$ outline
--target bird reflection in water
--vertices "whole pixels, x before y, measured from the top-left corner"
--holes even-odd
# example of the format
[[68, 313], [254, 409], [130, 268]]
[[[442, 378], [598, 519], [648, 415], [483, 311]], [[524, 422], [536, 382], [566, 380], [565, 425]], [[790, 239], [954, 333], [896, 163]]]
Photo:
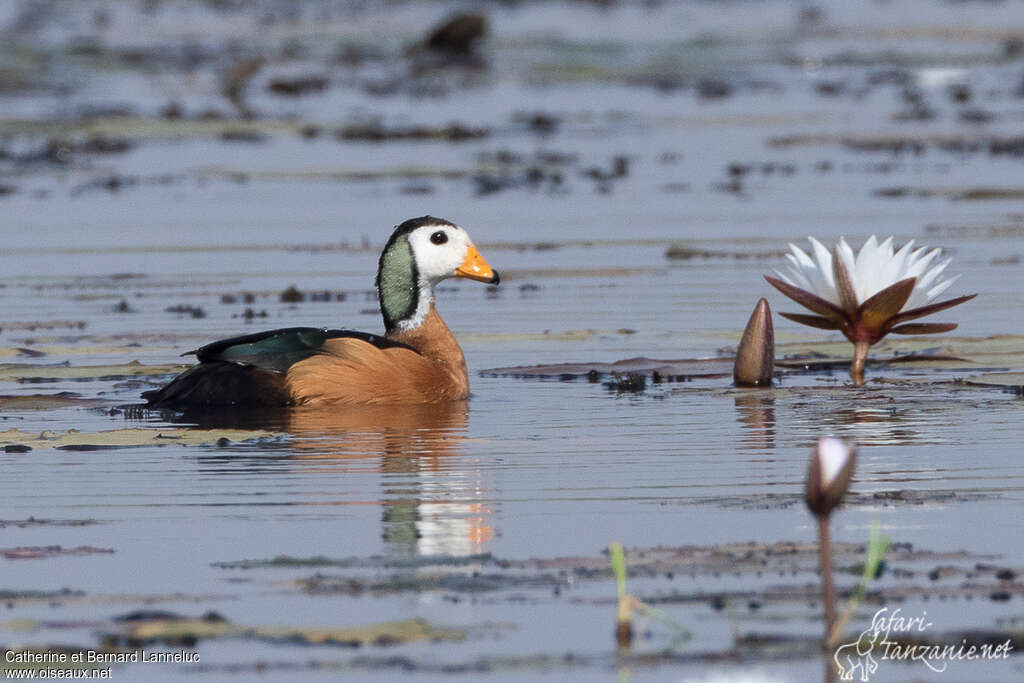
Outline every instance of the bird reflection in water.
[[[296, 408], [268, 415], [184, 415], [177, 417], [204, 427], [241, 427], [280, 430], [291, 434], [286, 443], [290, 459], [316, 465], [318, 472], [352, 472], [358, 462], [374, 462], [380, 473], [381, 492], [375, 501], [382, 506], [382, 535], [390, 553], [398, 556], [429, 555], [467, 556], [486, 552], [486, 545], [493, 537], [492, 512], [486, 502], [489, 488], [480, 470], [469, 465], [465, 450], [468, 405], [465, 401], [448, 403], [393, 406], [348, 406], [343, 409]], [[360, 502], [371, 497], [368, 491]]]

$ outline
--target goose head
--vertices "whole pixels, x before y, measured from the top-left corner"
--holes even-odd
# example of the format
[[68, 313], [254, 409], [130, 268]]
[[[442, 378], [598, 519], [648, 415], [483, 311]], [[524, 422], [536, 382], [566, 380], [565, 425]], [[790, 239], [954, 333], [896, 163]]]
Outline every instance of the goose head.
[[408, 220], [396, 227], [381, 255], [376, 283], [387, 333], [413, 330], [421, 325], [433, 301], [433, 289], [439, 282], [452, 277], [461, 277], [497, 285], [501, 279], [478, 251], [464, 229], [447, 220], [428, 216]]

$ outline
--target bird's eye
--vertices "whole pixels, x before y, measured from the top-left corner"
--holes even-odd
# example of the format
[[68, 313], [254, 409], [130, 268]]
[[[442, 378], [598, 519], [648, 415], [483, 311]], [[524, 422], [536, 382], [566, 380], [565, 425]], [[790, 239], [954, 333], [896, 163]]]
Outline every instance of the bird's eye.
[[433, 244], [438, 245], [444, 244], [448, 241], [448, 237], [446, 233], [442, 231], [437, 231], [431, 235], [430, 240]]

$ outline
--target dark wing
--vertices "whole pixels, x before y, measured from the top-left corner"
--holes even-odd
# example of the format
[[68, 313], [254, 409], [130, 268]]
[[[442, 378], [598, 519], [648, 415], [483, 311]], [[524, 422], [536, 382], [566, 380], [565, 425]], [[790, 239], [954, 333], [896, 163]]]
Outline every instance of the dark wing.
[[204, 346], [188, 353], [196, 355], [200, 362], [220, 361], [256, 367], [272, 372], [285, 373], [293, 364], [322, 352], [324, 343], [329, 339], [344, 337], [360, 339], [382, 349], [396, 347], [412, 348], [406, 345], [377, 335], [349, 330], [330, 330], [325, 328], [294, 327], [279, 329], [221, 340]]
[[211, 361], [198, 364], [181, 373], [161, 389], [143, 392], [142, 396], [147, 402], [147, 407], [176, 410], [186, 410], [190, 408], [274, 406], [288, 405], [291, 401], [285, 385], [284, 375], [250, 366], [218, 361]]
[[200, 363], [182, 373], [161, 389], [144, 392], [142, 396], [150, 406], [177, 409], [202, 406], [282, 406], [293, 402], [285, 385], [285, 374], [292, 365], [322, 353], [327, 340], [339, 338], [356, 338], [383, 349], [409, 346], [376, 335], [348, 330], [329, 330], [324, 328], [292, 327], [231, 338], [211, 343], [184, 355], [195, 354]]

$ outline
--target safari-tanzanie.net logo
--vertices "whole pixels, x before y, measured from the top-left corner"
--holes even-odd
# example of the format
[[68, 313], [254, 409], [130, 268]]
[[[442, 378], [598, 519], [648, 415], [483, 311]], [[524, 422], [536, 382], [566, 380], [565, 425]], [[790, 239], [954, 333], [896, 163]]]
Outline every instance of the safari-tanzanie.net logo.
[[864, 630], [856, 640], [840, 645], [833, 654], [836, 667], [840, 680], [868, 682], [877, 671], [881, 662], [889, 661], [902, 662], [918, 662], [937, 673], [945, 672], [951, 662], [965, 661], [1007, 659], [1013, 647], [1010, 639], [996, 645], [988, 643], [972, 644], [965, 638], [958, 643], [940, 644], [925, 642], [921, 635], [934, 625], [927, 620], [927, 612], [912, 617], [902, 616], [900, 608], [890, 611], [886, 606], [874, 613], [870, 627]]

